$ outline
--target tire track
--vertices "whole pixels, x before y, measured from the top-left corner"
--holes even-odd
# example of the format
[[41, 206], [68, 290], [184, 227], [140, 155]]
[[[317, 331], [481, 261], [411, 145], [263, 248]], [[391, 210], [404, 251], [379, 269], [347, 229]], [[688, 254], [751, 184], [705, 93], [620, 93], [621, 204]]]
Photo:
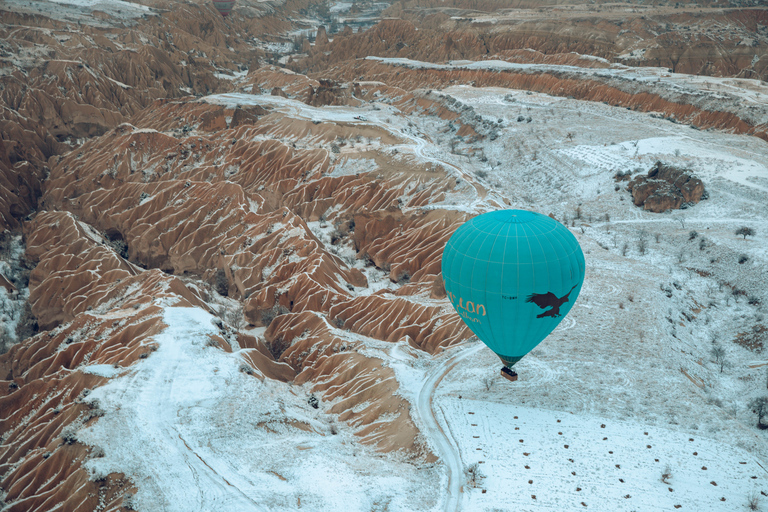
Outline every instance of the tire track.
[[455, 512], [461, 510], [461, 491], [463, 480], [463, 465], [459, 449], [455, 440], [447, 434], [441, 425], [433, 402], [435, 391], [444, 377], [459, 363], [475, 354], [485, 347], [481, 342], [471, 346], [464, 346], [451, 356], [436, 366], [428, 375], [417, 395], [417, 410], [424, 426], [424, 433], [429, 436], [433, 445], [438, 450], [438, 455], [445, 465], [448, 471], [448, 490], [443, 508], [447, 512]]

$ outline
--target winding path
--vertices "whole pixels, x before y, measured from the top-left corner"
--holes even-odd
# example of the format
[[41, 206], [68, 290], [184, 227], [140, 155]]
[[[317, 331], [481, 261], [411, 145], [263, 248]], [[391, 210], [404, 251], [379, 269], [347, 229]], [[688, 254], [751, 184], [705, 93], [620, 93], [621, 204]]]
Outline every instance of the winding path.
[[461, 509], [461, 492], [463, 481], [463, 465], [456, 441], [447, 434], [440, 425], [433, 402], [435, 391], [444, 377], [460, 362], [472, 356], [485, 346], [478, 342], [472, 345], [464, 345], [430, 371], [417, 396], [417, 409], [422, 422], [425, 434], [429, 436], [438, 452], [440, 458], [448, 469], [448, 487], [444, 507], [445, 512], [454, 512]]

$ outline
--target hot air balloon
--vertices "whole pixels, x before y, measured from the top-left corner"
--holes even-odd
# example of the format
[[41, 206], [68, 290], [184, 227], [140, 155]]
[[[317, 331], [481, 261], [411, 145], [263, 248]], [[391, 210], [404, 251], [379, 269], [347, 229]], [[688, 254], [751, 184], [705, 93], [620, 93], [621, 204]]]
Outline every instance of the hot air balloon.
[[503, 361], [502, 375], [515, 381], [518, 375], [510, 368], [535, 347], [555, 328], [570, 310], [579, 294], [584, 279], [585, 261], [579, 243], [570, 231], [552, 218], [533, 212], [521, 210], [498, 210], [479, 215], [460, 226], [449, 240], [443, 252], [442, 271], [448, 298], [464, 322]]
[[214, 0], [213, 4], [217, 11], [224, 17], [228, 16], [235, 4], [235, 0]]

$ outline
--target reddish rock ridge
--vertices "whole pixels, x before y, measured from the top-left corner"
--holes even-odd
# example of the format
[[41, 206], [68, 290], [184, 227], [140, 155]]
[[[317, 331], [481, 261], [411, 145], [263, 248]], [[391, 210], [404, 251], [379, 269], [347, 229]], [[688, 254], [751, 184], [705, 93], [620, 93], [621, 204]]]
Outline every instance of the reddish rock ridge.
[[[402, 214], [402, 208], [412, 212], [442, 199], [454, 185], [442, 171], [392, 160], [386, 153], [345, 151], [345, 158], [372, 158], [381, 165], [375, 172], [336, 176], [330, 146], [339, 137], [351, 139], [361, 133], [390, 144], [401, 141], [379, 127], [323, 123], [319, 125], [262, 109], [233, 128], [226, 127], [231, 110], [197, 101], [162, 100], [133, 118], [141, 126], [157, 126], [179, 136], [124, 124], [63, 157], [54, 159], [41, 204], [46, 208], [66, 210], [79, 218], [63, 213], [40, 214], [30, 229], [50, 239], [36, 223], [51, 224], [48, 215], [61, 215], [72, 225], [68, 229], [85, 237], [83, 225], [92, 226], [95, 240], [86, 253], [124, 283], [152, 273], [173, 285], [175, 278], [142, 267], [158, 268], [177, 275], [198, 276], [244, 304], [245, 317], [253, 325], [267, 325], [266, 346], [257, 340], [241, 341], [243, 360], [256, 368], [254, 373], [266, 378], [292, 378], [272, 360], [288, 363], [303, 381], [310, 380], [319, 395], [341, 400], [332, 410], [351, 425], [362, 440], [384, 450], [405, 449], [414, 456], [431, 456], [417, 441], [419, 435], [407, 411], [408, 404], [396, 396], [397, 382], [392, 378], [381, 384], [371, 373], [377, 367], [378, 377], [389, 372], [378, 360], [357, 353], [347, 331], [392, 342], [405, 340], [431, 353], [460, 342], [472, 335], [445, 302], [423, 306], [438, 272], [443, 244], [465, 217], [439, 212]], [[360, 258], [389, 271], [391, 281], [408, 281], [396, 293], [381, 292], [373, 296], [357, 294], [368, 285], [362, 273], [324, 247], [307, 224], [321, 218], [338, 226], [340, 240], [353, 239]], [[63, 319], [87, 311], [90, 301], [55, 299], [40, 315], [50, 322], [57, 313]], [[439, 103], [391, 88], [411, 110], [444, 109], [445, 116], [455, 115]], [[56, 282], [42, 260], [33, 285], [40, 288]], [[362, 414], [353, 411], [369, 395], [357, 393], [362, 385], [379, 399]], [[342, 367], [350, 383], [337, 390], [331, 373]], [[125, 243], [125, 259], [109, 252], [110, 238]], [[314, 146], [302, 150], [291, 146], [303, 137], [311, 137]], [[84, 281], [80, 275], [66, 289], [77, 290]], [[191, 294], [190, 304], [200, 295], [182, 288], [176, 295]], [[379, 421], [380, 415], [397, 413], [396, 420]], [[201, 135], [182, 136], [189, 126]], [[100, 301], [108, 300], [114, 289], [106, 289]], [[365, 97], [376, 86], [356, 91]], [[389, 311], [385, 323], [376, 311]], [[288, 141], [269, 140], [277, 133]]]
[[[574, 53], [599, 57], [613, 61], [642, 66], [658, 66], [689, 74], [703, 73], [718, 76], [735, 76], [764, 79], [768, 78], [767, 40], [757, 32], [757, 26], [768, 24], [768, 9], [709, 10], [705, 13], [691, 12], [678, 13], [658, 9], [637, 13], [621, 12], [606, 16], [595, 12], [576, 15], [561, 11], [529, 12], [517, 19], [509, 5], [504, 5], [505, 12], [499, 13], [495, 23], [474, 23], [470, 17], [464, 20], [443, 14], [425, 15], [427, 11], [391, 10], [390, 15], [409, 19], [385, 19], [372, 29], [360, 34], [345, 32], [334, 35], [333, 41], [327, 42], [319, 39], [307, 58], [293, 61], [290, 67], [299, 72], [319, 72], [342, 62], [370, 56], [407, 58], [435, 62], [461, 59], [478, 60], [516, 50], [532, 49], [549, 55]], [[586, 64], [586, 59], [571, 61], [576, 65]], [[448, 4], [439, 4], [436, 9], [446, 9]], [[742, 44], [745, 39], [754, 43]]]
[[43, 212], [24, 227], [27, 240], [27, 256], [38, 264], [30, 275], [30, 303], [42, 329], [50, 329], [62, 323], [71, 321], [80, 313], [108, 306], [120, 297], [125, 301], [124, 307], [137, 306], [150, 300], [148, 296], [125, 297], [128, 289], [140, 282], [163, 284], [169, 293], [184, 299], [186, 304], [208, 309], [202, 300], [177, 279], [164, 275], [158, 271], [143, 273], [140, 268], [125, 261], [106, 245], [107, 240], [88, 226], [75, 220], [71, 214], [63, 212]]
[[[134, 488], [120, 473], [94, 480], [81, 465], [89, 458], [101, 456], [98, 448], [77, 443], [77, 430], [88, 426], [102, 415], [98, 402], [88, 400], [89, 390], [106, 383], [106, 378], [84, 372], [85, 365], [110, 365], [117, 373], [151, 354], [155, 348], [152, 337], [163, 329], [162, 312], [156, 301], [183, 307], [196, 306], [208, 309], [193, 290], [189, 289], [177, 278], [156, 270], [143, 270], [123, 260], [98, 233], [66, 212], [44, 212], [25, 226], [29, 256], [39, 262], [30, 280], [33, 308], [44, 328], [61, 325], [18, 344], [0, 358], [0, 408], [7, 413], [0, 421], [0, 485], [6, 492], [7, 510], [17, 512], [57, 508], [67, 511], [92, 510], [122, 510], [124, 494]], [[257, 377], [287, 380], [295, 377], [288, 366], [275, 363], [262, 343], [252, 337], [240, 336], [243, 361], [252, 366]], [[232, 351], [224, 338], [219, 338], [221, 348]]]
[[[271, 350], [279, 359], [300, 370], [295, 382], [299, 384], [311, 384], [313, 392], [318, 393], [324, 400], [337, 402], [331, 407], [331, 412], [339, 415], [339, 420], [349, 422], [363, 442], [377, 446], [382, 451], [403, 450], [415, 459], [425, 457], [429, 462], [437, 459], [419, 439], [419, 433], [410, 416], [410, 404], [398, 394], [398, 384], [391, 369], [383, 365], [380, 359], [365, 356], [357, 351], [358, 343], [352, 339], [345, 330], [332, 326], [323, 316], [313, 312], [282, 314], [272, 322], [266, 333], [266, 338]], [[388, 421], [381, 421], [381, 415], [387, 415]]]
[[[417, 208], [439, 200], [448, 189], [439, 172], [421, 173], [422, 177], [384, 170], [377, 173], [382, 179], [367, 175], [330, 177], [326, 150], [297, 150], [277, 141], [246, 142], [255, 134], [274, 127], [272, 118], [266, 115], [254, 124], [218, 132], [210, 138], [193, 137], [178, 141], [174, 137], [125, 125], [58, 161], [52, 171], [43, 205], [70, 210], [101, 231], [117, 233], [127, 243], [129, 259], [148, 267], [157, 267], [177, 274], [192, 273], [212, 282], [218, 270], [224, 273], [228, 295], [245, 299], [246, 318], [257, 326], [280, 311], [329, 311], [333, 304], [354, 300], [345, 284], [366, 287], [364, 276], [321, 247], [302, 219], [315, 221], [328, 210], [327, 220], [341, 225], [352, 219], [359, 258], [370, 257], [377, 266], [390, 269], [393, 282], [409, 275], [411, 294], [426, 290], [439, 270], [441, 246], [463, 219], [435, 213], [404, 218], [396, 213], [402, 207]], [[377, 222], [378, 213], [356, 222], [355, 211], [387, 211], [384, 224]], [[397, 226], [395, 239], [380, 236], [383, 231]], [[192, 103], [192, 111], [199, 115], [205, 104]], [[167, 106], [178, 113], [181, 105], [174, 102]], [[443, 341], [450, 345], [458, 340], [450, 338]], [[221, 108], [207, 105], [211, 112]], [[431, 351], [439, 344], [429, 343]]]
[[[333, 73], [342, 80], [360, 76], [393, 84], [408, 90], [443, 87], [447, 84], [470, 84], [480, 87], [492, 86], [526, 90], [582, 100], [606, 102], [611, 105], [647, 112], [660, 112], [680, 122], [690, 124], [702, 129], [714, 128], [740, 134], [754, 135], [768, 141], [768, 123], [753, 125], [735, 113], [711, 110], [688, 103], [684, 103], [665, 98], [651, 89], [645, 90], [631, 81], [627, 84], [594, 78], [575, 77], [566, 72], [556, 73], [540, 70], [536, 72], [457, 69], [411, 69], [404, 66], [373, 61], [357, 61], [339, 66]], [[697, 101], [694, 97], [686, 97], [681, 99]], [[638, 88], [637, 92], [630, 88]]]
[[[117, 21], [117, 30], [108, 26], [112, 21], [105, 14], [106, 26], [70, 23], [43, 17], [2, 10], [0, 65], [12, 70], [0, 77], [0, 111], [0, 229], [19, 229], [21, 220], [35, 209], [47, 158], [70, 149], [60, 141], [77, 144], [77, 139], [101, 134], [123, 122], [158, 98], [183, 96], [189, 93], [201, 94], [226, 89], [230, 82], [216, 77], [221, 70], [235, 71], [245, 66], [256, 66], [264, 53], [252, 47], [248, 40], [266, 33], [286, 31], [289, 23], [251, 8], [250, 18], [237, 15], [228, 18], [227, 25], [210, 5], [162, 3], [163, 13], [134, 21], [130, 30]], [[232, 36], [230, 30], [240, 33], [240, 37]], [[94, 24], [104, 25], [94, 17]]]

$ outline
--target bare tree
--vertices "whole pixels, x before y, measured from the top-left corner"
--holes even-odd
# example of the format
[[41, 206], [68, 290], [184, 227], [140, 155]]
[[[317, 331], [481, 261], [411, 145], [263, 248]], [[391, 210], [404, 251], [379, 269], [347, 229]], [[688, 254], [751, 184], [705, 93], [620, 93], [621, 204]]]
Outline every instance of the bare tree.
[[641, 255], [644, 255], [647, 249], [647, 245], [648, 235], [646, 231], [642, 230], [638, 232], [638, 250]]
[[719, 365], [720, 373], [722, 373], [726, 364], [726, 353], [724, 348], [719, 345], [715, 345], [710, 352], [714, 359], [715, 359], [715, 363]]
[[756, 231], [752, 228], [745, 226], [743, 226], [738, 229], [735, 232], [736, 235], [741, 235], [745, 240], [747, 236], [754, 236]]
[[464, 472], [468, 482], [473, 488], [479, 486], [481, 479], [485, 477], [481, 472], [479, 468], [479, 464], [476, 462], [465, 468]]
[[768, 397], [763, 396], [754, 399], [747, 405], [758, 417], [757, 427], [762, 429], [766, 427], [762, 424], [762, 420], [768, 412]]

